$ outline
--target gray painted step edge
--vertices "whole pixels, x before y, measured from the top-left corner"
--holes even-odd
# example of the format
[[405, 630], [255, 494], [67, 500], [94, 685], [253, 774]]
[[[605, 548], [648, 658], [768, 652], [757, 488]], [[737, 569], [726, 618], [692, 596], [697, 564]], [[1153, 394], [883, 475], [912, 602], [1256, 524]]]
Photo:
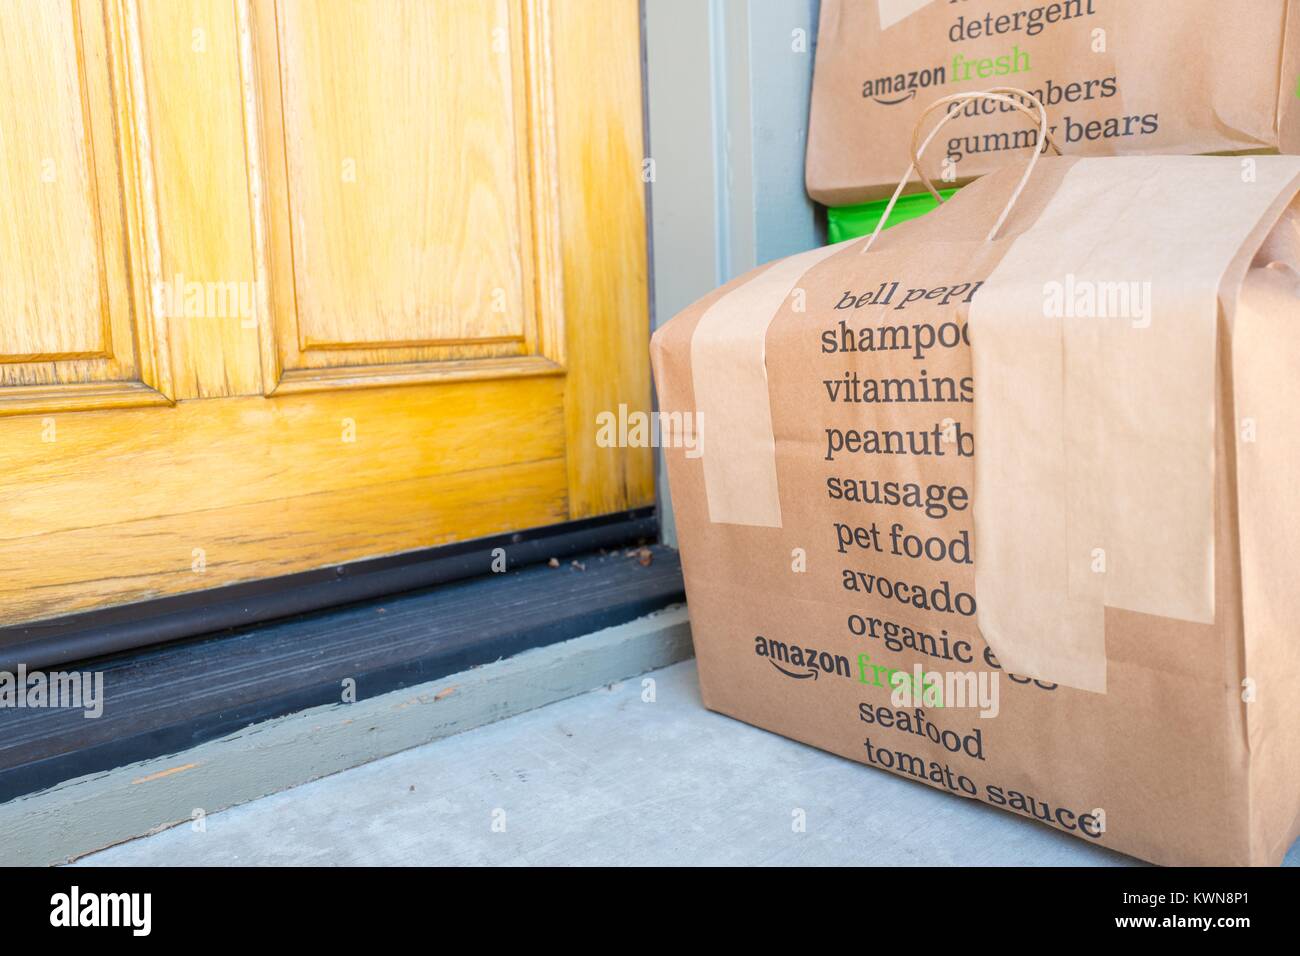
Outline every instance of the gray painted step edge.
[[96, 850], [206, 816], [226, 808], [684, 660], [693, 654], [686, 606], [677, 605], [631, 622], [526, 652], [447, 677], [352, 703], [321, 706], [257, 724], [183, 752], [81, 777], [0, 805], [0, 865], [50, 865], [66, 862]]

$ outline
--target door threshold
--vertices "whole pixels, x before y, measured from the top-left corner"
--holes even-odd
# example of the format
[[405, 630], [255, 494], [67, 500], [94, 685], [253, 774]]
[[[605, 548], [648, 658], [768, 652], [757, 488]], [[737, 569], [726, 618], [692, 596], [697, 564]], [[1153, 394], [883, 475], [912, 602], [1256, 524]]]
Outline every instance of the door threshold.
[[81, 675], [81, 687], [102, 686], [102, 715], [87, 719], [88, 708], [25, 708], [0, 710], [0, 803], [66, 781], [191, 748], [269, 720], [319, 706], [351, 703], [431, 681], [537, 648], [619, 625], [685, 600], [678, 552], [663, 546], [586, 552], [578, 557], [475, 578], [98, 661], [59, 670]]
[[[224, 819], [211, 814], [286, 790], [291, 801], [299, 785], [602, 688], [617, 692], [622, 684], [643, 675], [635, 690], [644, 700], [654, 671], [692, 657], [692, 644], [686, 607], [674, 605], [633, 621], [356, 703], [316, 707], [259, 724], [168, 757], [156, 758], [91, 775], [0, 805], [0, 861], [7, 865], [51, 865], [72, 861], [101, 849], [182, 825], [200, 840]], [[397, 799], [411, 796], [405, 788]]]

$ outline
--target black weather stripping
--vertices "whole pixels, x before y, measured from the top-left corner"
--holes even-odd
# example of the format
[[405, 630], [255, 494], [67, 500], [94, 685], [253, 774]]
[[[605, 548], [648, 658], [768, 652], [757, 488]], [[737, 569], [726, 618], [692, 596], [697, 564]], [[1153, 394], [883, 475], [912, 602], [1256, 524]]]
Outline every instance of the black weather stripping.
[[485, 574], [491, 569], [495, 549], [503, 548], [510, 569], [584, 552], [657, 539], [658, 525], [653, 507], [379, 558], [362, 560], [299, 573], [0, 628], [0, 671], [15, 672], [20, 664], [30, 669], [104, 656], [143, 647]]

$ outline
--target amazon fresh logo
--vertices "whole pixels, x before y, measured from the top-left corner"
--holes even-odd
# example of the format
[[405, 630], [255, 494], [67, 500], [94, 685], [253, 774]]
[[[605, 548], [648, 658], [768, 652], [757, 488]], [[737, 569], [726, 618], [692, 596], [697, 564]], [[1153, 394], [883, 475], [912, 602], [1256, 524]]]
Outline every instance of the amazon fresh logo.
[[[956, 680], [976, 681], [976, 674], [950, 675], [946, 697], [944, 676], [936, 673], [924, 673], [919, 665], [910, 673], [873, 661], [869, 653], [856, 654], [856, 679], [848, 657], [809, 646], [791, 644], [757, 635], [754, 640], [755, 655], [766, 660], [775, 670], [789, 679], [815, 682], [823, 675], [854, 679], [861, 684], [910, 694], [927, 706], [942, 707], [950, 700], [963, 707], [968, 695], [961, 693], [966, 689], [952, 686]], [[990, 693], [978, 698], [978, 704], [985, 707], [991, 717], [997, 714], [996, 685]]]
[[947, 79], [947, 70], [945, 64], [930, 68], [911, 71], [864, 81], [861, 95], [882, 105], [897, 105], [915, 98], [919, 90], [934, 86], [943, 85]]
[[943, 64], [925, 69], [907, 71], [864, 81], [861, 96], [887, 106], [897, 105], [915, 98], [919, 90], [942, 85], [950, 81], [956, 83], [1002, 77], [1031, 71], [1030, 53], [1014, 45], [1011, 50], [1000, 55], [969, 57], [959, 52], [954, 55], [951, 65]]
[[851, 678], [851, 667], [847, 656], [834, 654], [814, 647], [801, 646], [768, 639], [760, 635], [755, 637], [755, 652], [757, 656], [766, 658], [775, 669], [789, 678], [800, 680], [817, 680], [821, 674]]

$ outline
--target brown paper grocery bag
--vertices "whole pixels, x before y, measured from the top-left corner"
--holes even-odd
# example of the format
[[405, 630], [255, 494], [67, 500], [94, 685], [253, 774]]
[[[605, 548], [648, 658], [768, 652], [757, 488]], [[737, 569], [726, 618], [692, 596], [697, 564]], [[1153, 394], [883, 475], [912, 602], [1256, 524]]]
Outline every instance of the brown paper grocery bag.
[[[938, 96], [1007, 84], [1029, 90], [1047, 107], [1052, 135], [1066, 155], [1198, 154], [1249, 151], [1300, 152], [1300, 5], [1294, 0], [1068, 0], [1030, 3], [1019, 0], [822, 0], [806, 165], [807, 192], [823, 204], [842, 206], [885, 198], [908, 162], [907, 142], [922, 108]], [[1002, 104], [975, 100], [946, 132], [933, 163], [948, 187], [1025, 160], [1037, 137]]]
[[1290, 580], [1300, 549], [1300, 438], [1293, 423], [1300, 396], [1292, 358], [1300, 352], [1300, 158], [1254, 157], [1041, 158], [1029, 176], [1021, 163], [982, 178], [930, 215], [882, 233], [760, 267], [694, 304], [657, 332], [651, 346], [662, 414], [690, 423], [698, 446], [665, 449], [704, 701], [709, 708], [896, 774], [1016, 813], [1108, 847], [1165, 864], [1278, 864], [1300, 827], [1300, 643], [1294, 633], [1300, 598]]

